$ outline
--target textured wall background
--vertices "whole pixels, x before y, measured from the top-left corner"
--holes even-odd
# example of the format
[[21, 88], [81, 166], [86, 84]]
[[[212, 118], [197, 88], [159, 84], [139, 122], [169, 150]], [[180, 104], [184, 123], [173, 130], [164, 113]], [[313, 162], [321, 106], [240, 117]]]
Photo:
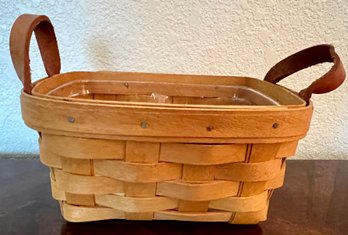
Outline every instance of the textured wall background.
[[[120, 0], [116, 1], [57, 1], [53, 0], [13, 1], [0, 0], [0, 152], [13, 153], [38, 153], [36, 133], [25, 126], [20, 115], [19, 95], [21, 86], [12, 66], [8, 48], [8, 40], [10, 28], [16, 17], [23, 13], [47, 14], [51, 19], [56, 30], [62, 61], [62, 72], [74, 70], [105, 70], [208, 74], [241, 75], [253, 76], [262, 79], [267, 70], [276, 62], [289, 54], [309, 46], [324, 43], [334, 44], [344, 63], [348, 61], [348, 1], [235, 1], [224, 0], [214, 1], [205, 0], [181, 1], [167, 1], [163, 0], [143, 1]], [[298, 154], [299, 158], [348, 158], [348, 82], [338, 90], [326, 95], [314, 95], [315, 111], [311, 128], [305, 140], [301, 142]], [[310, 68], [287, 79], [282, 84], [298, 90], [306, 86], [314, 79], [319, 77], [331, 65], [324, 65], [317, 68]], [[36, 44], [32, 43], [31, 60], [33, 79], [46, 76], [38, 53]]]

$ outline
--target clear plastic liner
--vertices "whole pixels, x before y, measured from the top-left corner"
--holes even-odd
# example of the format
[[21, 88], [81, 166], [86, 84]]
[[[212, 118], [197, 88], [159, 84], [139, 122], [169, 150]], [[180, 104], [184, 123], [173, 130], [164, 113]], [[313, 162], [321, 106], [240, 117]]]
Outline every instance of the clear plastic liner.
[[169, 99], [169, 96], [156, 93], [152, 93], [150, 96], [151, 100], [152, 98], [153, 103], [168, 103]]
[[221, 85], [199, 84], [182, 84], [162, 83], [160, 84], [148, 82], [114, 81], [80, 81], [66, 84], [51, 91], [50, 94], [57, 96], [66, 96], [74, 98], [79, 98], [98, 99], [100, 94], [108, 96], [115, 96], [115, 101], [132, 102], [160, 103], [173, 104], [208, 105], [280, 105], [277, 100], [257, 90], [247, 86], [239, 85]]

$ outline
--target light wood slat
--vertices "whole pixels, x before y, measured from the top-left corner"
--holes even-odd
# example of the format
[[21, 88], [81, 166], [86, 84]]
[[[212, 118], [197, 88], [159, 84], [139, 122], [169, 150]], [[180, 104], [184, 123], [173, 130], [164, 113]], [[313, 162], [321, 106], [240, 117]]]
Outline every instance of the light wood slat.
[[285, 173], [285, 166], [282, 168], [279, 175], [275, 178], [268, 181], [250, 182], [244, 182], [243, 185], [243, 189], [240, 196], [245, 197], [250, 196], [257, 195], [265, 191], [266, 190], [275, 189], [280, 187], [283, 185]]
[[184, 164], [201, 165], [207, 165], [220, 164], [244, 161], [245, 157], [246, 145], [241, 144], [219, 145], [213, 145], [191, 144], [184, 144], [164, 143], [161, 145], [160, 160], [162, 161], [180, 163]]
[[[308, 130], [312, 113], [312, 106], [281, 110], [281, 109], [256, 110], [250, 109], [228, 109], [224, 110], [202, 109], [180, 109], [159, 107], [133, 106], [110, 104], [102, 104], [69, 102], [32, 96], [22, 93], [22, 115], [27, 125], [40, 131], [51, 130], [56, 130], [70, 132], [96, 134], [130, 136], [160, 137], [201, 138], [277, 138], [286, 137], [303, 136]], [[68, 120], [71, 115], [75, 118], [75, 122], [71, 124]], [[141, 122], [146, 122], [146, 128], [142, 127]], [[278, 128], [273, 128], [274, 123], [278, 124]], [[210, 132], [207, 127], [212, 127]], [[66, 110], [70, 110], [68, 114]]]
[[51, 189], [51, 193], [53, 198], [59, 201], [64, 201], [66, 200], [65, 196], [65, 192], [57, 188], [57, 185], [55, 181], [52, 176], [52, 171], [50, 174]]
[[126, 196], [135, 197], [146, 197], [155, 196], [156, 188], [156, 183], [130, 183], [126, 182], [128, 183], [124, 183], [124, 187], [125, 193]]
[[280, 147], [282, 144], [283, 143], [271, 144], [264, 143], [260, 144], [254, 144], [250, 145], [250, 151], [251, 151], [250, 155], [247, 160], [248, 163], [260, 163], [270, 161], [275, 159], [279, 151]]
[[[125, 160], [128, 162], [153, 163], [157, 163], [159, 158], [160, 143], [138, 142], [130, 141], [126, 141], [126, 153]], [[125, 197], [141, 197], [150, 198], [155, 196], [156, 188], [156, 183], [124, 183], [125, 191]], [[126, 219], [131, 220], [153, 220], [153, 211], [149, 212], [140, 212], [135, 213], [129, 212], [125, 213]]]
[[125, 160], [129, 162], [148, 163], [154, 163], [158, 162], [159, 158], [159, 155], [160, 143], [139, 142], [131, 141], [127, 141], [126, 146], [126, 151]]
[[109, 178], [101, 176], [89, 176], [75, 175], [61, 171], [62, 170], [55, 169], [54, 172], [56, 180], [55, 182], [56, 186], [59, 190], [71, 193], [82, 194], [97, 194], [118, 193], [123, 193], [123, 183], [114, 179]]
[[62, 170], [65, 172], [70, 173], [77, 175], [92, 175], [93, 173], [93, 165], [90, 159], [77, 159], [61, 157], [62, 166]]
[[233, 218], [230, 222], [230, 223], [235, 224], [256, 224], [262, 221], [263, 221], [267, 220], [268, 204], [267, 205], [263, 210], [262, 210], [255, 212], [236, 212]]
[[215, 166], [213, 165], [204, 166], [198, 165], [185, 165], [183, 166], [182, 181], [189, 183], [201, 183], [214, 180], [215, 170]]
[[286, 168], [286, 163], [284, 163], [282, 167], [279, 175], [275, 178], [266, 182], [265, 190], [266, 189], [274, 189], [278, 188], [282, 186], [284, 181]]
[[83, 195], [85, 194], [80, 194], [65, 192], [66, 202], [72, 205], [85, 206], [94, 206], [95, 204], [95, 202], [94, 195], [89, 194]]
[[162, 211], [160, 212], [155, 212], [154, 215], [154, 219], [159, 220], [172, 220], [187, 221], [208, 222], [224, 222], [229, 221], [230, 218], [232, 214], [231, 212], [212, 212], [202, 213], [194, 212], [196, 213], [188, 212], [167, 211]]
[[142, 198], [126, 197], [115, 195], [96, 195], [96, 200], [97, 204], [126, 212], [151, 212], [178, 208], [178, 200], [173, 199], [164, 197], [154, 197]]
[[76, 206], [70, 205], [64, 202], [60, 202], [62, 211], [62, 216], [63, 214], [64, 219], [70, 222], [84, 222], [95, 221], [111, 219], [125, 219], [124, 212], [115, 210], [115, 209], [100, 207], [90, 207]]
[[62, 156], [70, 158], [87, 159], [124, 159], [124, 147], [125, 143], [124, 141], [96, 139], [78, 138], [63, 136], [59, 136], [46, 134], [42, 134], [42, 139], [41, 144], [44, 148], [48, 149], [52, 152]]
[[207, 201], [232, 196], [236, 196], [238, 191], [239, 186], [239, 182], [221, 181], [213, 181], [206, 183], [193, 184], [176, 181], [169, 181], [165, 182], [161, 182], [157, 183], [157, 188], [156, 195], [160, 195], [179, 199], [183, 200], [194, 201]]
[[253, 144], [252, 147], [252, 151], [249, 162], [254, 162], [252, 163], [261, 162], [272, 160], [276, 158], [280, 158], [289, 157], [294, 155], [296, 151], [298, 141], [291, 141], [289, 142], [277, 143], [269, 144], [271, 143]]
[[180, 199], [178, 208], [177, 210], [181, 212], [207, 212], [208, 210], [209, 201], [191, 201], [181, 200]]
[[298, 143], [298, 139], [297, 141], [294, 141], [283, 143], [280, 144], [280, 147], [277, 155], [276, 158], [281, 158], [294, 156], [295, 155]]
[[[256, 143], [252, 144], [248, 144], [248, 152], [245, 161], [245, 163], [251, 164], [252, 163], [257, 163], [264, 164], [264, 162], [267, 162], [275, 159], [276, 156], [282, 143], [276, 143], [272, 144], [264, 143]], [[240, 190], [238, 196], [241, 197], [247, 197], [261, 194], [265, 191], [266, 183], [268, 181], [256, 181], [258, 182], [252, 181], [254, 182], [241, 182], [241, 185]]]
[[269, 191], [265, 191], [261, 193], [261, 194], [248, 197], [230, 197], [211, 201], [209, 204], [209, 208], [217, 209], [226, 211], [235, 212], [244, 212], [259, 211], [263, 209], [267, 206], [268, 192]]
[[215, 173], [215, 179], [227, 180], [238, 181], [255, 182], [262, 181], [267, 181], [276, 178], [280, 173], [281, 169], [282, 159], [278, 159], [259, 163], [235, 163], [218, 166], [216, 166]]
[[61, 159], [61, 157], [57, 154], [51, 152], [45, 147], [41, 144], [40, 145], [40, 161], [45, 165], [51, 167], [58, 168], [62, 168]]
[[[206, 166], [198, 165], [184, 165], [183, 168], [182, 179], [181, 179], [183, 182], [196, 184], [208, 181], [212, 181], [214, 180], [214, 176], [215, 166], [213, 165]], [[206, 212], [208, 209], [209, 201], [198, 201], [184, 200], [180, 200], [179, 204], [178, 211], [187, 212]]]
[[149, 163], [132, 163], [120, 161], [112, 160], [94, 160], [94, 171], [96, 175], [101, 175], [113, 178], [119, 180], [128, 182], [143, 183], [159, 182], [161, 181], [177, 179], [181, 177], [181, 173], [182, 169], [181, 165], [172, 163], [159, 163], [155, 164]]
[[[93, 165], [92, 160], [86, 159], [77, 159], [61, 157], [62, 169], [63, 173], [71, 173], [75, 175], [80, 175], [91, 176], [93, 173]], [[65, 193], [66, 201], [68, 204], [85, 206], [94, 206], [95, 204], [94, 195], [92, 194], [84, 194], [67, 192]]]

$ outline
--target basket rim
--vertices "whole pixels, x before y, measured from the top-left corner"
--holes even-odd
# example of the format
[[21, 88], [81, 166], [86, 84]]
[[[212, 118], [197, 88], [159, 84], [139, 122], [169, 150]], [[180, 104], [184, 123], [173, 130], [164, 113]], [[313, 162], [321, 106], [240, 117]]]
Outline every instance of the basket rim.
[[180, 138], [184, 141], [188, 139], [196, 140], [204, 138], [217, 139], [261, 139], [273, 139], [295, 137], [301, 138], [307, 133], [313, 111], [313, 107], [311, 103], [307, 106], [295, 108], [251, 109], [188, 109], [153, 106], [129, 106], [110, 103], [99, 103], [73, 102], [56, 99], [50, 99], [27, 94], [23, 92], [21, 98], [22, 117], [28, 126], [39, 131], [62, 131], [69, 135], [89, 134], [88, 136], [98, 135], [109, 136], [131, 136], [141, 138]]
[[68, 103], [80, 105], [85, 105], [93, 107], [99, 106], [102, 107], [111, 107], [128, 109], [131, 108], [138, 109], [142, 109], [145, 111], [157, 110], [170, 111], [196, 111], [223, 112], [231, 113], [236, 112], [274, 112], [296, 110], [300, 111], [301, 110], [305, 111], [305, 110], [313, 108], [313, 103], [312, 101], [306, 106], [295, 105], [291, 106], [282, 105], [276, 106], [266, 106], [228, 105], [170, 105], [155, 103], [133, 102], [113, 101], [101, 100], [90, 100], [75, 98], [55, 97], [43, 95], [35, 95], [26, 93], [22, 89], [21, 96], [32, 99], [36, 99], [41, 101], [63, 103]]

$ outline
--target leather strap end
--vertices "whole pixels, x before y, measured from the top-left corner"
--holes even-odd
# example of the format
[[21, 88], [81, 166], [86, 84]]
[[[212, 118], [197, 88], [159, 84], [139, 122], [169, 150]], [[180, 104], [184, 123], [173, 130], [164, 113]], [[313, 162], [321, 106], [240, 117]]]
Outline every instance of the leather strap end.
[[333, 46], [326, 44], [322, 44], [305, 49], [290, 56], [286, 58], [279, 62], [271, 68], [265, 76], [264, 80], [275, 84], [283, 79], [288, 76], [301, 70], [320, 63], [329, 62], [334, 64], [329, 71], [311, 84], [311, 85], [304, 89], [299, 92], [299, 96], [303, 99], [308, 103], [313, 93], [316, 94], [321, 94], [329, 92], [334, 90], [340, 86], [344, 82], [345, 78], [345, 72], [344, 67], [342, 63]]
[[54, 29], [48, 17], [43, 15], [39, 15], [23, 14], [16, 19], [11, 30], [10, 37], [10, 51], [13, 64], [19, 78], [23, 84], [25, 92], [30, 94], [32, 89], [30, 68], [29, 49], [32, 34], [34, 31], [45, 69], [49, 77], [50, 76], [60, 73], [61, 64], [57, 42]]

